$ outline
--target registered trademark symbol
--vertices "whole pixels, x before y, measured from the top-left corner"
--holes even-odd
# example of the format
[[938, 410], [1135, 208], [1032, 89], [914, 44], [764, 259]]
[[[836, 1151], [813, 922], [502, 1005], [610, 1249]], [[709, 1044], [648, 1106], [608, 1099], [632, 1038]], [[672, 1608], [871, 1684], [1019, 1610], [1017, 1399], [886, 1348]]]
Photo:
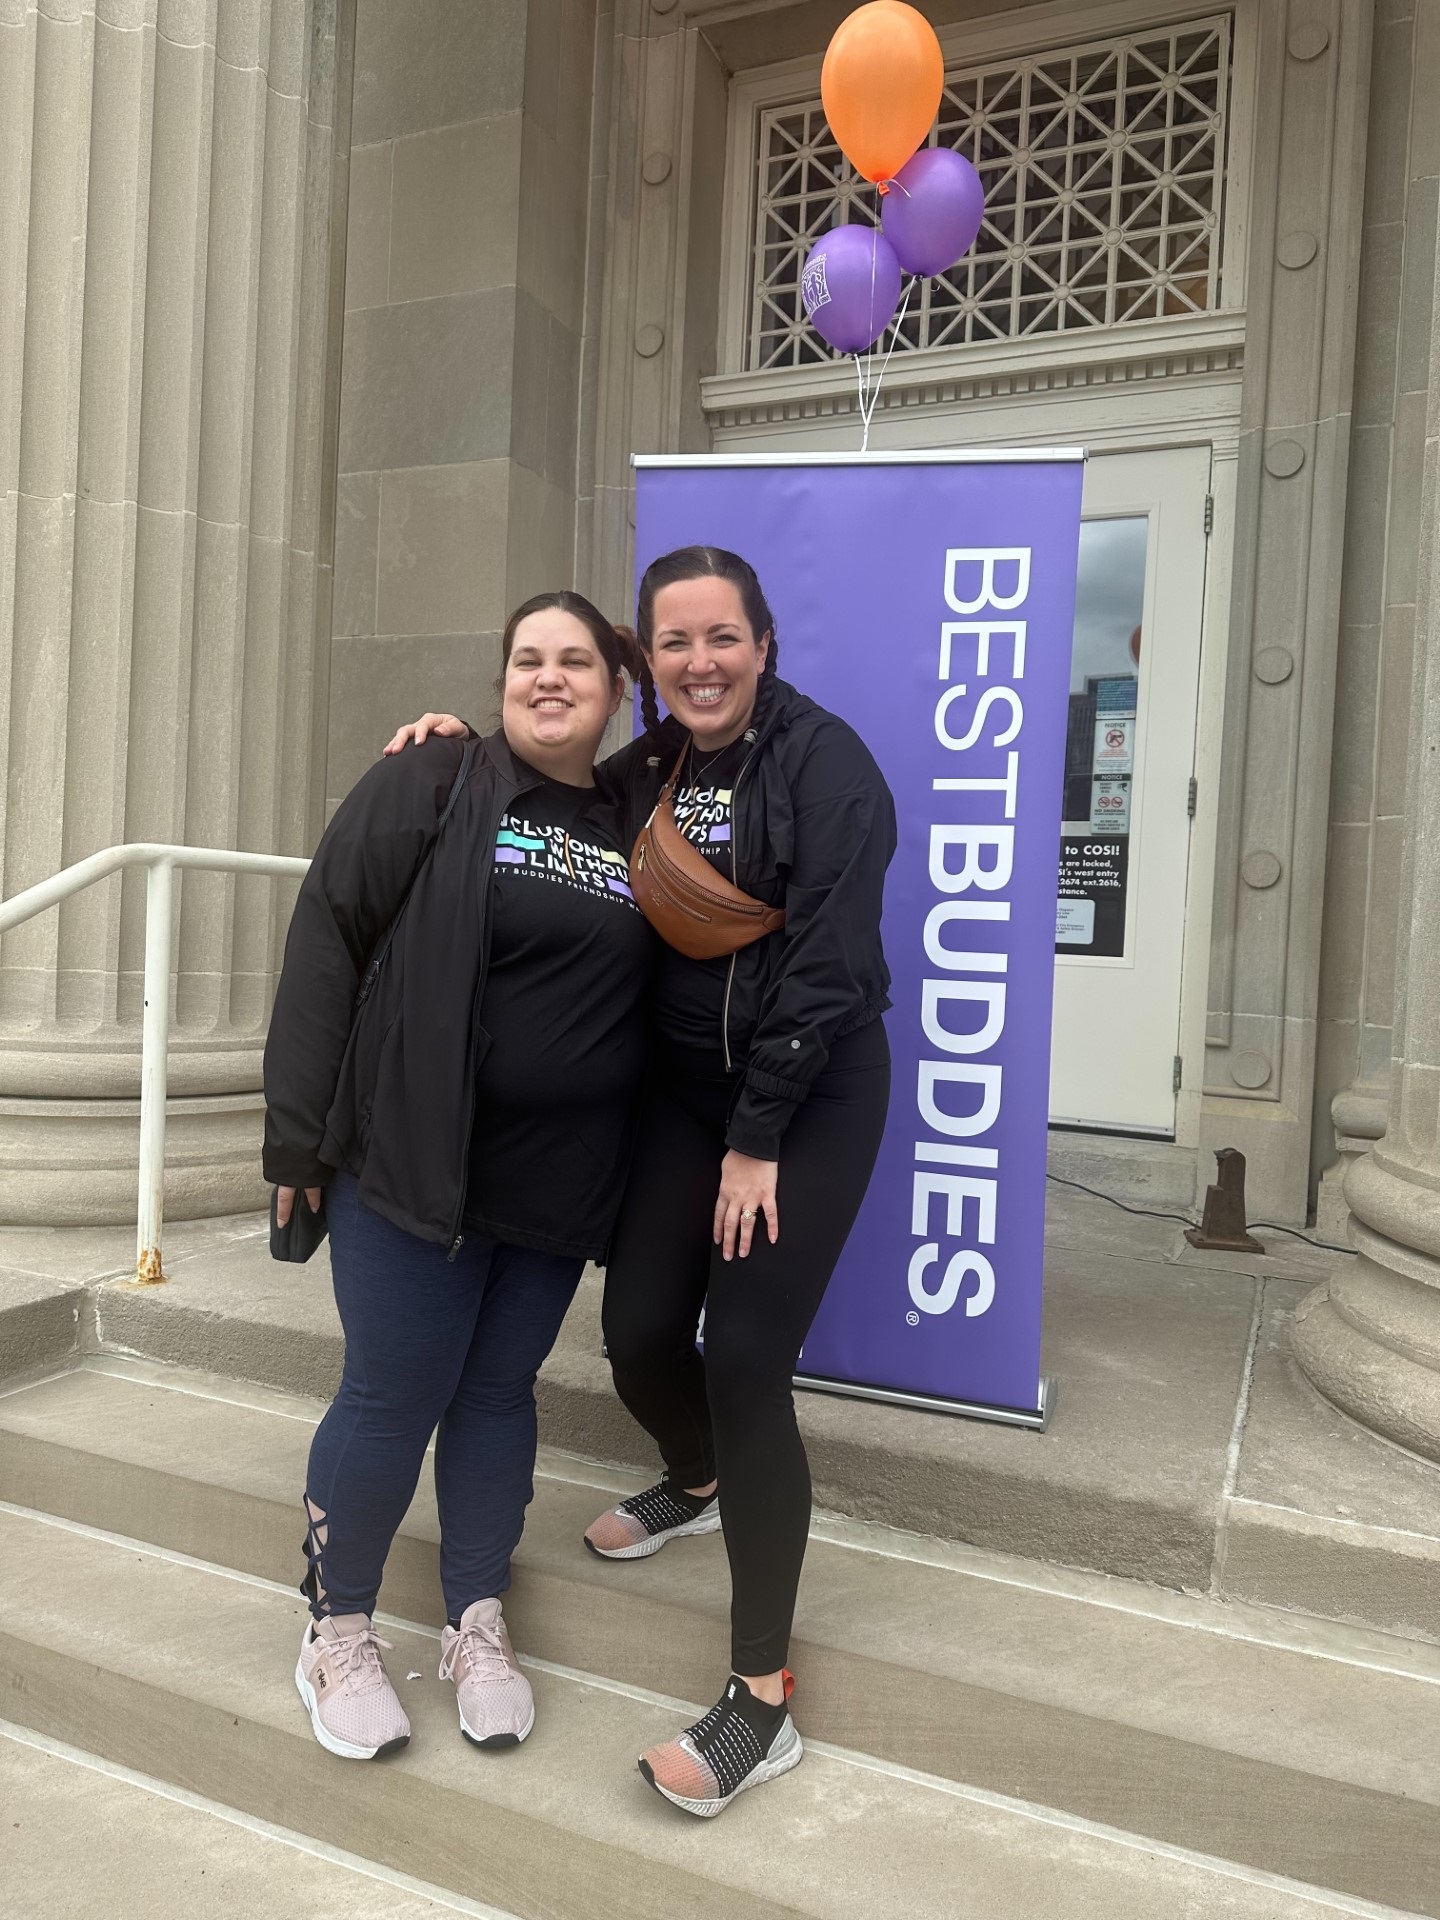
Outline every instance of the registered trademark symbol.
[[918, 1312], [912, 1309], [906, 1313], [906, 1321], [909, 1326], [915, 1327], [920, 1324], [920, 1316]]

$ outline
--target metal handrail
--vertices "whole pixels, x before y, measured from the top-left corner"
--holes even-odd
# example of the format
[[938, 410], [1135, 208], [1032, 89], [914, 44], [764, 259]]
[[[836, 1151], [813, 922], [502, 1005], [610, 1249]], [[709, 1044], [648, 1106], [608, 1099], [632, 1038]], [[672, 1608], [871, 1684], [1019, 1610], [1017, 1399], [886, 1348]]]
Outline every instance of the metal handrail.
[[311, 863], [303, 858], [154, 843], [131, 843], [102, 850], [0, 903], [0, 935], [123, 868], [144, 867], [147, 875], [146, 899], [136, 1280], [146, 1285], [164, 1282], [161, 1252], [173, 914], [173, 873], [178, 869], [301, 878]]

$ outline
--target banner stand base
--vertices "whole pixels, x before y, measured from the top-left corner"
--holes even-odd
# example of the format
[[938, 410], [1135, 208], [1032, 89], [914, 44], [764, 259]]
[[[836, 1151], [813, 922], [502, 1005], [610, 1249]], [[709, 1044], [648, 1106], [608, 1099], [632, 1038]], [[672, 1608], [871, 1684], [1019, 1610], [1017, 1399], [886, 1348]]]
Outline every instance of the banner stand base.
[[1058, 1384], [1053, 1376], [1041, 1376], [1038, 1405], [1034, 1410], [985, 1404], [809, 1375], [796, 1374], [793, 1381], [796, 1388], [954, 1416], [974, 1419], [1041, 1432], [1046, 1430], [1058, 1399]]

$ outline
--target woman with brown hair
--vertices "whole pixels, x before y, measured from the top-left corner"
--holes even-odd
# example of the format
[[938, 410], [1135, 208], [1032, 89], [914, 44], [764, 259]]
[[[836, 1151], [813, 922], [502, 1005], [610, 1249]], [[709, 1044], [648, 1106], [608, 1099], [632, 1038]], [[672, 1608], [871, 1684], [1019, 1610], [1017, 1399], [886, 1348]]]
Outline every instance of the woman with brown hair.
[[344, 1377], [311, 1445], [305, 1490], [311, 1613], [295, 1675], [318, 1742], [342, 1758], [373, 1758], [409, 1741], [409, 1719], [386, 1674], [372, 1620], [386, 1556], [413, 1494], [433, 1432], [446, 1615], [440, 1676], [454, 1683], [462, 1734], [485, 1749], [516, 1745], [534, 1724], [532, 1688], [513, 1655], [500, 1604], [534, 1484], [536, 1373], [552, 1346], [587, 1259], [604, 1259], [617, 1211], [644, 1048], [643, 1007], [654, 943], [629, 890], [623, 839], [612, 803], [594, 784], [594, 752], [623, 695], [626, 642], [587, 600], [565, 591], [527, 600], [505, 627], [502, 727], [474, 743], [445, 738], [371, 768], [336, 812], [299, 891], [266, 1050], [264, 1167], [283, 1228], [303, 1191], [329, 1227], [334, 1290], [345, 1335]]

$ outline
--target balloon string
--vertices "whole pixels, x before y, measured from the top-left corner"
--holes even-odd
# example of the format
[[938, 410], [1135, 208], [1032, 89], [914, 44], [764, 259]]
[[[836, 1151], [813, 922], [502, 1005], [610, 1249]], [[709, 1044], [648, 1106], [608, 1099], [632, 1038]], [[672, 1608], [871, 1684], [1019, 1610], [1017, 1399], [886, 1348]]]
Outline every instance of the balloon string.
[[869, 433], [884, 377], [899, 337], [915, 282], [913, 275], [905, 289], [901, 304], [893, 322], [892, 337], [878, 373], [871, 384], [871, 353], [867, 350], [864, 369], [862, 374], [860, 356], [856, 354], [857, 380], [862, 427], [862, 453], [868, 451]]

